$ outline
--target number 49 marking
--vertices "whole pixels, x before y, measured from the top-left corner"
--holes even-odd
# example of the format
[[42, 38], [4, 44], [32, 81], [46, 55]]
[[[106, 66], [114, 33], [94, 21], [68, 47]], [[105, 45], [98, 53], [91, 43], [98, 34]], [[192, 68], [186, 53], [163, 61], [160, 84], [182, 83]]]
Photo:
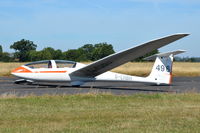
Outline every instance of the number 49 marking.
[[167, 73], [168, 72], [170, 72], [170, 66], [166, 66], [166, 67], [163, 65], [158, 65], [156, 68], [157, 72], [158, 71], [164, 72], [166, 68]]

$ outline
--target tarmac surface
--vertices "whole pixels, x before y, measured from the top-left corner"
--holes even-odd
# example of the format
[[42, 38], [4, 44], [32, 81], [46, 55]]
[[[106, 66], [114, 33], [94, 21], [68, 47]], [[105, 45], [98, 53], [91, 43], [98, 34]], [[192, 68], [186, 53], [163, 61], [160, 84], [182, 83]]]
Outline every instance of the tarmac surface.
[[130, 95], [138, 93], [182, 93], [191, 92], [191, 93], [195, 92], [199, 93], [200, 91], [200, 77], [174, 77], [172, 85], [168, 86], [159, 86], [146, 84], [138, 83], [134, 83], [112, 82], [104, 82], [88, 83], [83, 86], [79, 87], [72, 87], [68, 85], [70, 84], [61, 84], [53, 85], [49, 83], [44, 83], [39, 85], [35, 83], [36, 84], [30, 85], [14, 84], [14, 81], [18, 78], [12, 77], [0, 77], [0, 95], [10, 95], [10, 94], [18, 96], [35, 95], [39, 96], [47, 94], [51, 95], [55, 95], [60, 94], [58, 95], [66, 94], [70, 94], [91, 93], [110, 93], [116, 95]]

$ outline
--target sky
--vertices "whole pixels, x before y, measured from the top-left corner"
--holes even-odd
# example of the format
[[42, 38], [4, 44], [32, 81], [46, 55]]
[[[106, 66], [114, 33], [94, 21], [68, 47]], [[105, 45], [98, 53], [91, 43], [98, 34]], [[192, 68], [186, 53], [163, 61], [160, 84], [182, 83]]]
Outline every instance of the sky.
[[200, 0], [0, 0], [0, 45], [2, 45], [4, 51], [11, 52], [15, 52], [9, 48], [13, 43], [22, 39], [30, 40], [38, 45], [37, 50], [40, 50], [46, 47], [51, 47], [65, 51], [69, 49], [75, 49], [88, 43], [93, 44], [102, 42], [106, 42], [113, 45], [116, 52], [147, 42], [151, 40], [177, 33], [189, 33], [189, 36], [160, 49], [161, 52], [167, 52], [173, 50], [182, 49], [187, 50], [187, 53], [181, 55], [183, 56], [196, 57], [200, 57]]

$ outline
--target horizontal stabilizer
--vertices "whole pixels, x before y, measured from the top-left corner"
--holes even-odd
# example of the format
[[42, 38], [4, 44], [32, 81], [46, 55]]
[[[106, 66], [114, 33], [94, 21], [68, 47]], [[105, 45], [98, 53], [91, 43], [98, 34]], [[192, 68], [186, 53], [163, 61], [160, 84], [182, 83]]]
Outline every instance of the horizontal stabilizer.
[[175, 51], [163, 53], [156, 54], [148, 57], [144, 58], [144, 60], [155, 60], [157, 56], [158, 57], [169, 57], [171, 55], [175, 55], [180, 54], [186, 52], [185, 50], [179, 50]]

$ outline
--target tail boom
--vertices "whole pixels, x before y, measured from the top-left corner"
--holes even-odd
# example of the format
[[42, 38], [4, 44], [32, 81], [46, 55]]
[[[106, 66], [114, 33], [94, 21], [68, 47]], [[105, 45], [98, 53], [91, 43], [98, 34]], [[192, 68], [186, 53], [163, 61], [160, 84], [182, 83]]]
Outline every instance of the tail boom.
[[168, 85], [172, 84], [172, 70], [174, 55], [179, 54], [185, 52], [184, 50], [179, 50], [171, 52], [157, 54], [147, 58], [148, 60], [157, 58], [156, 59], [151, 72], [148, 77], [143, 77], [133, 76], [122, 74], [111, 72], [107, 72], [100, 75], [96, 77], [95, 81], [114, 81], [131, 82], [135, 82], [148, 83], [160, 85]]

